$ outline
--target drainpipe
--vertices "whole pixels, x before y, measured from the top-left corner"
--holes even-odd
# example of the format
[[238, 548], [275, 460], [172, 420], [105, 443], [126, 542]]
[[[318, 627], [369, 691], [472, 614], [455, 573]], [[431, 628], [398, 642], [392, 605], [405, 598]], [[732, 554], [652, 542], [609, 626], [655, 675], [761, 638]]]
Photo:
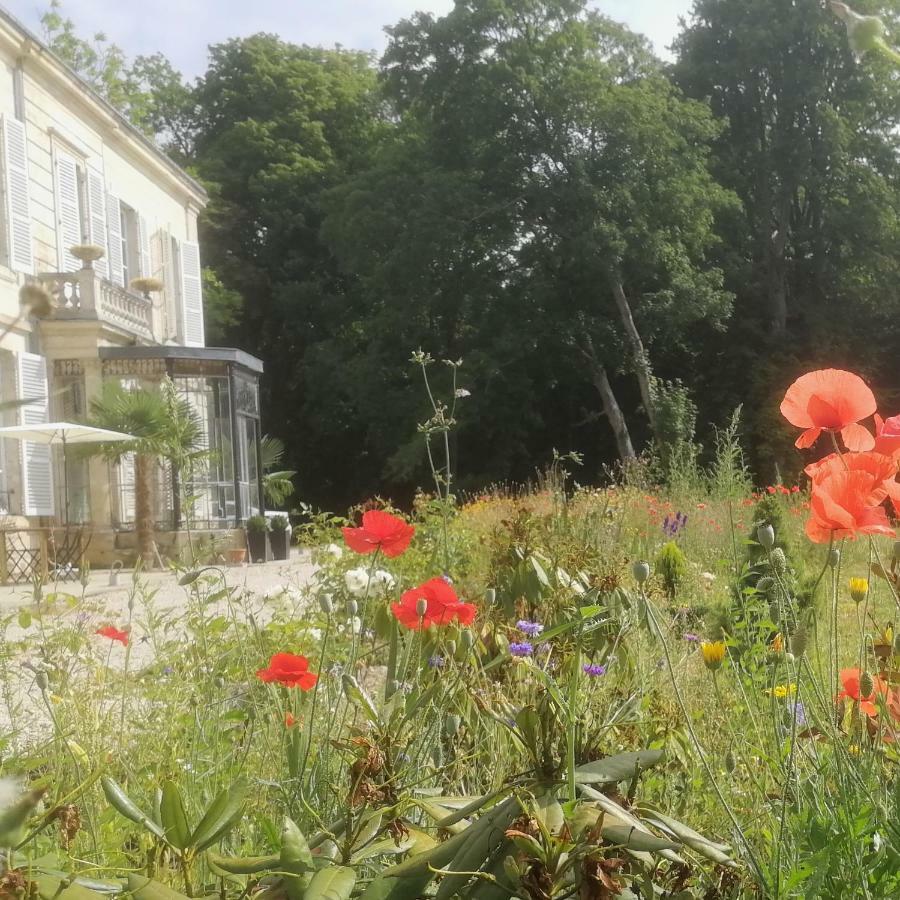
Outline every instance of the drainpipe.
[[229, 405], [231, 425], [233, 468], [233, 476], [235, 503], [235, 518], [234, 527], [240, 527], [244, 520], [244, 513], [240, 488], [240, 455], [238, 443], [242, 438], [238, 430], [238, 418], [236, 408], [236, 401], [237, 397], [236, 382], [233, 367], [228, 365], [228, 374], [230, 401]]

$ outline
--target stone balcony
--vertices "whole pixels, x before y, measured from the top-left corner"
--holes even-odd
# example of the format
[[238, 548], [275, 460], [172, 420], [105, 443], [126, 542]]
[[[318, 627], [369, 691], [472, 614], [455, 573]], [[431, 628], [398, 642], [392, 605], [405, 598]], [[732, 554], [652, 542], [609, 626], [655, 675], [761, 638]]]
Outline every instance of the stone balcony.
[[51, 294], [57, 307], [54, 319], [96, 320], [143, 340], [153, 344], [153, 307], [150, 299], [100, 277], [93, 268], [83, 268], [74, 272], [60, 273], [41, 273], [35, 277]]

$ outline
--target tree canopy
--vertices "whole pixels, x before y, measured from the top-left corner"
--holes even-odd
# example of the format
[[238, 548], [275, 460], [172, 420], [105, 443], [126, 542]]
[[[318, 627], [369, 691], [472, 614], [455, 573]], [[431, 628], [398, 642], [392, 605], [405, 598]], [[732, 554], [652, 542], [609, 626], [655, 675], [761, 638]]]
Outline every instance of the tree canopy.
[[[816, 0], [696, 0], [667, 64], [655, 57], [645, 39], [576, 0], [459, 0], [445, 17], [421, 13], [389, 27], [385, 55], [295, 45], [262, 33], [212, 46], [206, 74], [189, 85], [160, 54], [129, 60], [102, 36], [84, 42], [54, 4], [44, 20], [50, 46], [206, 184], [212, 199], [201, 224], [209, 340], [245, 348], [265, 359], [265, 428], [282, 440], [303, 500], [337, 506], [383, 491], [402, 499], [426, 479], [416, 423], [428, 415], [407, 360], [416, 348], [464, 363], [460, 374], [470, 394], [460, 406], [457, 445], [463, 486], [526, 478], [558, 448], [584, 451], [588, 480], [609, 462], [655, 448], [659, 456], [726, 421], [744, 403], [752, 458], [763, 480], [797, 463], [769, 428], [775, 397], [801, 369], [813, 364], [850, 364], [883, 384], [889, 402], [900, 396], [892, 371], [898, 304], [900, 78], [887, 55], [854, 59], [844, 24]], [[887, 0], [880, 10], [890, 25], [900, 10], [900, 0]]]

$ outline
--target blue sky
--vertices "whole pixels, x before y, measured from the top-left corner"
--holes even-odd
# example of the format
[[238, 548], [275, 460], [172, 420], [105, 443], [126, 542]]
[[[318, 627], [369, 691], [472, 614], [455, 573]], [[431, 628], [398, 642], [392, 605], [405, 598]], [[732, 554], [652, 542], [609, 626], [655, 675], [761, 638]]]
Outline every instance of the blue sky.
[[[74, 20], [82, 33], [102, 31], [129, 54], [163, 51], [187, 76], [199, 75], [205, 68], [206, 46], [230, 37], [266, 31], [299, 43], [334, 45], [363, 49], [383, 49], [385, 39], [382, 28], [420, 9], [439, 14], [452, 7], [452, 0], [63, 0], [61, 12]], [[691, 0], [595, 0], [598, 9], [649, 36], [660, 54], [676, 33], [678, 16], [687, 14]], [[49, 3], [44, 0], [0, 0], [8, 10], [27, 26], [38, 32], [40, 15]]]

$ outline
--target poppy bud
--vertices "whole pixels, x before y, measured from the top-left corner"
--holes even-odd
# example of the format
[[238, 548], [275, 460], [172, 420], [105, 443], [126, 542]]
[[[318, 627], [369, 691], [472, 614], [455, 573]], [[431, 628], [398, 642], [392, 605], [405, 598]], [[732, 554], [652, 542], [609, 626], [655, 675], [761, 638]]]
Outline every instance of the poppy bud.
[[795, 655], [791, 652], [787, 652], [784, 657], [784, 661], [788, 664], [792, 664], [795, 663]]
[[474, 637], [472, 633], [469, 629], [464, 629], [460, 635], [460, 641], [462, 648], [466, 651], [471, 650], [474, 644]]
[[803, 656], [808, 644], [808, 633], [805, 627], [799, 626], [792, 636], [791, 641], [791, 651], [797, 656]]
[[454, 736], [459, 731], [461, 724], [461, 720], [459, 716], [454, 714], [449, 714], [445, 720], [445, 733], [449, 736]]
[[188, 586], [197, 580], [201, 574], [201, 570], [191, 570], [186, 573], [179, 579], [178, 584], [181, 586]]
[[767, 593], [775, 584], [774, 580], [769, 576], [763, 576], [757, 581], [756, 590], [762, 593]]
[[772, 525], [768, 524], [762, 524], [757, 529], [757, 539], [760, 545], [764, 547], [766, 550], [770, 550], [774, 547], [775, 541], [775, 534]]
[[346, 606], [347, 614], [352, 617], [356, 615], [358, 611], [358, 604], [355, 599], [351, 599], [346, 602]]
[[781, 548], [774, 548], [770, 554], [770, 560], [772, 568], [777, 574], [782, 575], [787, 571], [787, 561], [784, 552]]
[[485, 593], [485, 601], [487, 606], [491, 606], [495, 605], [496, 601], [496, 590], [492, 588], [488, 588]]
[[447, 655], [451, 657], [455, 656], [457, 648], [456, 641], [451, 639], [446, 642]]
[[327, 594], [324, 594], [319, 596], [319, 603], [321, 611], [327, 616], [330, 616], [333, 611], [333, 604], [331, 596]]
[[633, 564], [632, 573], [635, 580], [639, 585], [644, 584], [650, 576], [650, 566], [648, 562], [644, 561], [637, 561]]
[[418, 598], [416, 605], [416, 613], [419, 618], [424, 618], [427, 612], [428, 604], [427, 599], [423, 598]]
[[863, 699], [869, 698], [873, 692], [875, 686], [873, 676], [867, 671], [860, 676], [859, 686], [860, 696]]
[[828, 563], [830, 567], [833, 569], [837, 568], [840, 563], [841, 556], [841, 552], [838, 548], [834, 548], [830, 551]]
[[39, 689], [44, 692], [48, 689], [49, 681], [46, 672], [40, 670], [35, 673], [35, 682]]
[[221, 676], [217, 676], [214, 680], [214, 684], [217, 688], [221, 689], [225, 688], [226, 684], [225, 679]]
[[724, 762], [726, 771], [730, 774], [733, 773], [737, 765], [737, 761], [735, 755], [730, 748], [725, 755]]

